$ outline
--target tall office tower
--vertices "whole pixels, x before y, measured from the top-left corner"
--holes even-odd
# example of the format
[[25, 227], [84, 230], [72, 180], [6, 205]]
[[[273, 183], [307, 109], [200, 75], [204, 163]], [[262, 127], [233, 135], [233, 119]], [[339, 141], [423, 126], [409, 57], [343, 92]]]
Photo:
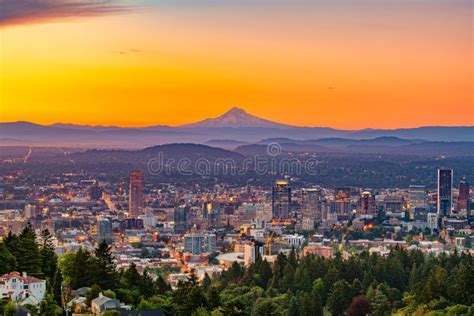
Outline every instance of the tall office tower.
[[413, 211], [418, 208], [419, 209], [423, 209], [427, 208], [427, 197], [426, 190], [425, 186], [421, 185], [410, 185], [409, 188], [409, 207], [410, 211]]
[[438, 169], [438, 179], [437, 202], [437, 213], [439, 217], [448, 216], [450, 215], [452, 206], [452, 196], [453, 174], [453, 169]]
[[144, 195], [143, 191], [144, 183], [144, 173], [141, 171], [132, 171], [130, 174], [129, 197], [129, 213], [131, 217], [136, 217], [143, 213], [144, 203]]
[[112, 223], [109, 219], [105, 218], [99, 218], [97, 222], [97, 226], [98, 240], [100, 242], [105, 240], [108, 244], [109, 243], [113, 241], [112, 228]]
[[291, 189], [287, 181], [279, 180], [274, 184], [272, 191], [272, 212], [273, 218], [277, 219], [284, 220], [289, 218], [291, 201]]
[[174, 232], [178, 234], [183, 234], [187, 232], [189, 228], [189, 206], [188, 206], [182, 205], [184, 206], [175, 207], [174, 212]]
[[330, 201], [330, 213], [338, 220], [345, 220], [349, 219], [351, 210], [350, 191], [351, 191], [350, 187], [336, 187], [334, 194], [334, 201]]
[[322, 194], [320, 189], [316, 188], [308, 188], [306, 189], [302, 189], [301, 207], [303, 215], [303, 217], [320, 220], [322, 219], [321, 208]]
[[375, 216], [376, 214], [376, 204], [375, 197], [371, 192], [367, 191], [366, 191], [364, 192], [363, 192], [358, 202], [357, 207], [357, 214], [360, 215], [368, 215]]
[[460, 211], [467, 211], [469, 205], [470, 195], [470, 184], [467, 182], [465, 177], [463, 177], [459, 184], [459, 192], [457, 202], [457, 210]]

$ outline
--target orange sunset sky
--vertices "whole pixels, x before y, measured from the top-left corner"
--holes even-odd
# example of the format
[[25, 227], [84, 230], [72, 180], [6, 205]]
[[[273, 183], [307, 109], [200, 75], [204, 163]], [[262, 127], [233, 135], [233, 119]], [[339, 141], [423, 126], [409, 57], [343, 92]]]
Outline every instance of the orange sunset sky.
[[386, 1], [364, 0], [266, 0], [245, 0], [107, 1], [103, 3], [95, 1], [46, 0], [41, 7], [34, 1], [0, 0], [0, 122], [25, 120], [43, 124], [64, 123], [136, 126], [164, 124], [178, 125], [220, 115], [232, 106], [239, 106], [258, 116], [292, 125], [325, 126], [347, 129], [374, 127], [385, 128], [412, 127], [426, 125], [474, 125], [472, 4], [470, 0], [390, 0]]

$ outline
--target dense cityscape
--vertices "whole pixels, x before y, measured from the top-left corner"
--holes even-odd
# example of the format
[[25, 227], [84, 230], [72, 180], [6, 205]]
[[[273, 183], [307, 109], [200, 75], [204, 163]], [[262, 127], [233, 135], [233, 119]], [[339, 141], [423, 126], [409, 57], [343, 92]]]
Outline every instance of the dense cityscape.
[[0, 262], [0, 291], [3, 313], [28, 311], [33, 315], [79, 314], [112, 315], [320, 315], [328, 313], [339, 315], [427, 314], [430, 310], [451, 315], [471, 314], [474, 296], [472, 254], [474, 242], [471, 226], [474, 214], [470, 184], [464, 176], [455, 184], [453, 169], [439, 169], [433, 176], [437, 184], [434, 189], [421, 183], [402, 189], [372, 189], [353, 187], [298, 186], [291, 175], [283, 176], [265, 186], [230, 186], [223, 183], [205, 187], [180, 186], [172, 183], [151, 184], [149, 170], [134, 170], [118, 181], [97, 180], [87, 173], [56, 176], [46, 184], [43, 179], [37, 183], [30, 177], [26, 185], [19, 173], [2, 176], [0, 191], [3, 206], [0, 212]]

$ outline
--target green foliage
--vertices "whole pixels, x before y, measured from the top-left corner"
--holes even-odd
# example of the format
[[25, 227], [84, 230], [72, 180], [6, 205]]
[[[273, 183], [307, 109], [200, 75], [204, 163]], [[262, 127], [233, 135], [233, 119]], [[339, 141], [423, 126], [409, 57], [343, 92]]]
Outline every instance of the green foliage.
[[3, 315], [6, 316], [14, 316], [18, 315], [18, 310], [16, 304], [13, 302], [8, 302], [3, 308]]
[[89, 306], [93, 299], [97, 298], [102, 291], [102, 289], [99, 285], [95, 284], [91, 286], [86, 295], [87, 303]]
[[211, 316], [211, 313], [204, 307], [200, 307], [194, 312], [193, 312], [192, 316]]
[[[82, 248], [80, 248], [75, 254], [71, 253], [66, 254], [60, 258], [58, 266], [62, 273], [65, 282], [69, 287], [73, 289], [77, 289], [83, 287], [88, 287], [95, 281], [92, 277], [95, 270], [93, 267], [93, 260], [91, 256], [87, 251]], [[88, 271], [88, 273], [84, 273], [84, 271]]]
[[[76, 253], [75, 253], [70, 252], [65, 254], [58, 259], [58, 267], [61, 272], [64, 283], [68, 286], [70, 286], [72, 282], [72, 281], [76, 276], [73, 269], [74, 264], [76, 257]], [[78, 251], [82, 251], [82, 247]]]
[[199, 307], [206, 307], [208, 303], [207, 298], [203, 291], [201, 287], [196, 285], [193, 281], [184, 283], [179, 284], [178, 289], [172, 293], [172, 300], [173, 304], [174, 314], [180, 316], [188, 315], [192, 315]]
[[346, 310], [349, 306], [352, 300], [351, 288], [349, 283], [344, 280], [338, 280], [332, 287], [328, 299], [328, 308], [333, 315], [343, 315]]
[[[252, 265], [245, 267], [235, 262], [230, 268], [212, 279], [207, 274], [200, 284], [193, 273], [189, 282], [181, 283], [175, 291], [165, 282], [166, 274], [177, 269], [169, 266], [157, 269], [157, 279], [152, 278], [148, 271], [140, 274], [133, 263], [126, 271], [116, 271], [108, 245], [102, 242], [92, 254], [82, 248], [75, 254], [69, 253], [58, 259], [54, 255], [48, 232], [42, 231], [43, 243], [36, 244], [32, 228], [29, 224], [19, 236], [9, 234], [0, 245], [0, 274], [23, 268], [30, 274], [49, 279], [48, 295], [40, 307], [39, 315], [55, 315], [60, 312], [61, 292], [68, 293], [68, 288], [92, 287], [87, 296], [89, 304], [102, 290], [107, 297], [115, 297], [123, 303], [143, 309], [161, 308], [168, 315], [282, 315], [323, 316], [325, 310], [335, 315], [393, 315], [472, 315], [474, 300], [474, 258], [467, 253], [442, 254], [438, 256], [426, 255], [419, 251], [408, 251], [398, 248], [393, 249], [388, 256], [381, 256], [363, 251], [344, 260], [338, 253], [334, 258], [328, 259], [311, 255], [300, 257], [293, 251], [288, 255], [280, 253], [272, 265], [258, 256]], [[0, 313], [5, 313], [6, 303], [0, 301]]]
[[267, 316], [287, 314], [289, 306], [289, 299], [288, 294], [281, 294], [275, 297], [261, 297], [255, 301], [251, 313], [252, 316]]
[[390, 315], [391, 313], [391, 306], [389, 301], [387, 297], [380, 290], [376, 290], [375, 294], [372, 299], [371, 297], [370, 303], [371, 309], [374, 316], [379, 316]]
[[41, 264], [41, 269], [45, 277], [52, 283], [54, 279], [56, 273], [57, 267], [57, 255], [55, 254], [54, 247], [52, 241], [52, 234], [46, 229], [41, 232], [41, 236], [43, 240], [43, 242], [40, 248]]
[[207, 296], [208, 306], [210, 310], [213, 310], [218, 308], [221, 304], [221, 302], [218, 288], [216, 286], [212, 286], [208, 289]]
[[116, 295], [114, 291], [110, 290], [105, 290], [104, 292], [103, 290], [103, 295], [109, 298], [116, 299]]
[[55, 316], [60, 315], [62, 314], [62, 310], [56, 303], [52, 295], [48, 294], [47, 294], [45, 299], [40, 303], [40, 312], [39, 310], [40, 315], [45, 316]]
[[100, 316], [120, 316], [120, 312], [116, 310], [108, 310], [110, 311], [106, 311], [100, 314]]
[[290, 304], [287, 312], [287, 316], [300, 316], [300, 310], [298, 306], [298, 302], [296, 298], [293, 295], [290, 301]]
[[170, 314], [171, 313], [173, 309], [172, 304], [171, 297], [168, 296], [156, 295], [146, 299], [142, 299], [136, 308], [141, 309], [156, 309], [158, 308], [164, 310], [166, 313]]
[[8, 250], [16, 259], [17, 263], [14, 268], [20, 272], [27, 272], [30, 276], [41, 277], [45, 276], [42, 270], [42, 258], [40, 252], [39, 246], [36, 242], [36, 235], [29, 221], [27, 225], [23, 230], [20, 235], [14, 235], [10, 232], [5, 240], [5, 244]]
[[17, 263], [15, 256], [10, 253], [4, 242], [0, 242], [0, 275], [6, 274], [11, 272], [15, 270]]
[[52, 294], [54, 299], [57, 304], [62, 305], [62, 280], [63, 282], [62, 274], [60, 269], [56, 269], [56, 272], [54, 278], [52, 289]]
[[100, 285], [104, 289], [114, 289], [117, 283], [118, 277], [111, 253], [111, 247], [103, 240], [98, 246], [95, 250], [95, 255], [92, 260], [91, 270], [94, 283]]

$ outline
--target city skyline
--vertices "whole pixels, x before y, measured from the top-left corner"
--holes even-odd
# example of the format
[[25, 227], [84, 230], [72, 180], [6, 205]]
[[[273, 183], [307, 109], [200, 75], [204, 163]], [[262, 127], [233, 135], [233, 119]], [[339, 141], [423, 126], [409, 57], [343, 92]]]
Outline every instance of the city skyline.
[[228, 1], [220, 3], [205, 1], [171, 3], [167, 1], [111, 1], [100, 4], [85, 1], [78, 7], [64, 5], [67, 1], [48, 1], [49, 6], [29, 8], [34, 14], [19, 10], [15, 1], [6, 1], [0, 19], [2, 42], [1, 108], [0, 121], [29, 121], [47, 125], [58, 122], [97, 125], [142, 126], [161, 124], [175, 126], [216, 116], [233, 106], [239, 106], [256, 115], [278, 122], [300, 126], [326, 126], [346, 129], [411, 127], [433, 125], [473, 125], [472, 87], [472, 42], [470, 1], [415, 1], [411, 2], [391, 1], [381, 4], [371, 1], [319, 1], [312, 3], [304, 1], [248, 2]]

